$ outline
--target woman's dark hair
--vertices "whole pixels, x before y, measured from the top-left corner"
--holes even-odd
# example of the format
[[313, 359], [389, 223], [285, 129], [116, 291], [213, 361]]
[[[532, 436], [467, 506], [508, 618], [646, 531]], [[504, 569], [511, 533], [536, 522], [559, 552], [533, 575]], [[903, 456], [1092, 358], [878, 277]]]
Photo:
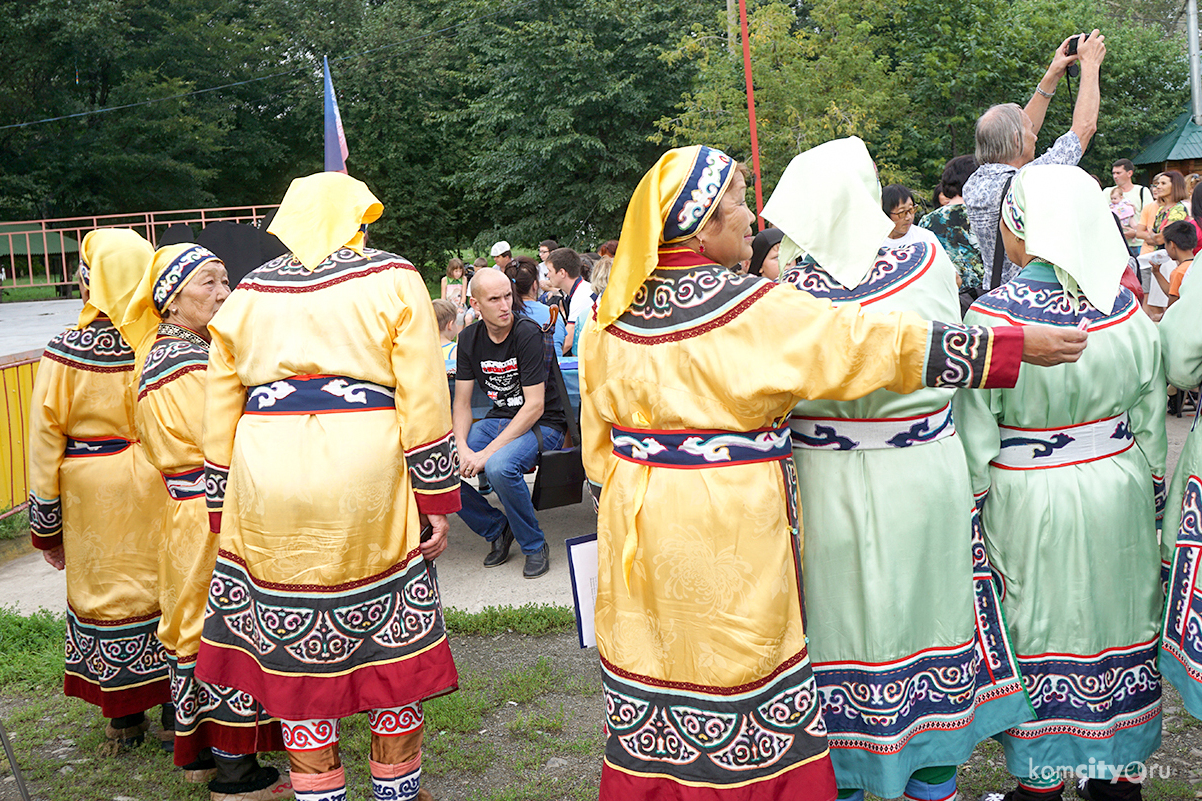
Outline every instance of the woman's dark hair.
[[530, 259], [523, 257], [519, 257], [506, 266], [505, 273], [514, 283], [518, 297], [525, 298], [537, 284], [538, 278], [538, 266]]
[[1169, 178], [1171, 183], [1171, 193], [1170, 204], [1180, 202], [1186, 199], [1187, 195], [1185, 187], [1184, 177], [1181, 172], [1174, 170], [1170, 170], [1160, 173]]
[[[538, 271], [538, 263], [530, 257], [522, 255], [515, 258], [508, 264], [504, 270], [505, 275], [510, 278], [514, 292], [514, 305], [515, 313], [525, 314], [525, 304], [524, 297], [529, 291], [532, 284], [537, 281]], [[533, 276], [532, 280], [528, 276]]]
[[748, 274], [755, 275], [761, 275], [763, 262], [771, 248], [781, 242], [784, 236], [783, 230], [776, 228], [768, 228], [756, 234], [752, 246], [752, 256], [748, 269]]
[[882, 209], [886, 214], [890, 214], [896, 208], [904, 202], [908, 200], [913, 200], [913, 194], [906, 186], [899, 184], [895, 184], [885, 187], [882, 191]]
[[937, 191], [941, 191], [944, 196], [949, 199], [962, 195], [964, 182], [977, 170], [978, 164], [973, 155], [962, 155], [949, 160], [944, 168]]

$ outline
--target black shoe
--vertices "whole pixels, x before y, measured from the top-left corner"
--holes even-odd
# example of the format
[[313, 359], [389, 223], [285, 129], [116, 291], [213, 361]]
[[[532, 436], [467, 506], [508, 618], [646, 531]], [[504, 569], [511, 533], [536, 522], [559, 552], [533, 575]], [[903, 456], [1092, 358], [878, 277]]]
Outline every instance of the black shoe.
[[506, 523], [502, 533], [496, 540], [492, 541], [492, 547], [489, 554], [484, 558], [483, 565], [486, 567], [494, 567], [505, 563], [509, 557], [510, 548], [514, 540], [514, 536], [508, 523]]
[[523, 571], [523, 577], [529, 579], [539, 577], [546, 574], [549, 570], [549, 547], [545, 543], [538, 552], [525, 555], [525, 565]]

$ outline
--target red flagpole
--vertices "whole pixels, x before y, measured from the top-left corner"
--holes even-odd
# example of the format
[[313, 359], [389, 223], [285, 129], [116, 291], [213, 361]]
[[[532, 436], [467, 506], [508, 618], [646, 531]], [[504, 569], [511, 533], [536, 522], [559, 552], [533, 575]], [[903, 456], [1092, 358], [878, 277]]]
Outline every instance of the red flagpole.
[[752, 150], [752, 167], [755, 180], [755, 189], [757, 224], [759, 230], [764, 230], [764, 224], [761, 216], [763, 205], [758, 141], [749, 39], [746, 0], [739, 0], [739, 5], [746, 85], [750, 134]]

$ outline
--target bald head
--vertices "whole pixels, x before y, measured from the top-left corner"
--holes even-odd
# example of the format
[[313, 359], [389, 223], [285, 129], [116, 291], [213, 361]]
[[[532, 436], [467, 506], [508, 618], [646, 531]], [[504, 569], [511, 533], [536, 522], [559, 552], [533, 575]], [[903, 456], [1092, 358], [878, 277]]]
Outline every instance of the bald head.
[[470, 289], [472, 307], [480, 316], [481, 321], [485, 324], [491, 337], [498, 342], [506, 335], [513, 322], [513, 292], [511, 280], [503, 273], [495, 268], [482, 268], [477, 270], [471, 282]]
[[469, 289], [471, 297], [480, 300], [500, 290], [509, 288], [510, 280], [498, 269], [490, 267], [484, 267], [476, 270]]

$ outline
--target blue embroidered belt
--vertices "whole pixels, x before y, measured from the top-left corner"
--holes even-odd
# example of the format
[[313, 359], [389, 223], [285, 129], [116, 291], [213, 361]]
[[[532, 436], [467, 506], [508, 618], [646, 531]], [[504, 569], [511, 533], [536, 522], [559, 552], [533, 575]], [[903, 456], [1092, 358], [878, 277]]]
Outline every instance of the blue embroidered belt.
[[633, 462], [652, 466], [691, 469], [779, 460], [791, 457], [788, 427], [744, 432], [723, 431], [626, 429], [614, 426], [610, 432], [614, 454], [618, 457]]
[[179, 501], [205, 497], [205, 472], [203, 466], [195, 470], [172, 474], [161, 474], [169, 494], [172, 499]]
[[68, 458], [105, 456], [120, 453], [129, 448], [135, 441], [117, 437], [111, 438], [92, 438], [84, 439], [68, 438], [64, 456]]
[[394, 389], [384, 386], [343, 376], [315, 375], [293, 377], [247, 388], [245, 414], [270, 414], [298, 415], [395, 409]]
[[938, 441], [956, 433], [950, 404], [931, 414], [900, 418], [862, 419], [817, 418], [795, 415], [790, 418], [793, 448], [835, 450], [904, 448]]
[[1001, 452], [990, 464], [1001, 469], [1020, 470], [1043, 469], [1085, 463], [1111, 457], [1130, 449], [1135, 444], [1126, 412], [1113, 417], [1062, 428], [1046, 429], [1033, 429], [999, 426]]

